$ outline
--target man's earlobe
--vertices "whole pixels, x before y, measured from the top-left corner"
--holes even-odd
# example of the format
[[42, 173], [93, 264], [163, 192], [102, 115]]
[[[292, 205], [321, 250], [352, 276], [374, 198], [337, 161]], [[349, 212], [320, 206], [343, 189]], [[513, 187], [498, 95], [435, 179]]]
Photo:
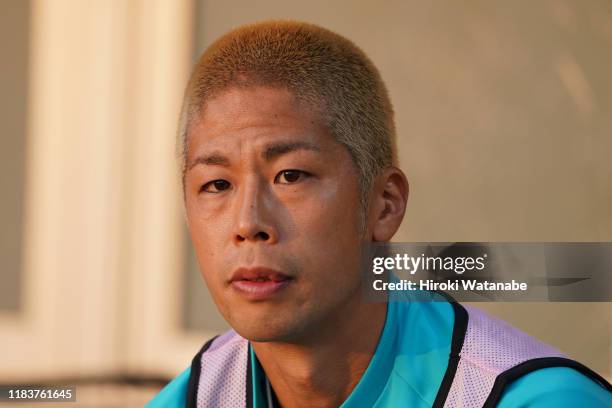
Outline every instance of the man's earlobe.
[[372, 240], [380, 242], [389, 241], [397, 231], [402, 222], [405, 212], [409, 191], [409, 187], [408, 182], [403, 172], [399, 169], [395, 167], [388, 167], [379, 174], [374, 183], [373, 195], [371, 204]]

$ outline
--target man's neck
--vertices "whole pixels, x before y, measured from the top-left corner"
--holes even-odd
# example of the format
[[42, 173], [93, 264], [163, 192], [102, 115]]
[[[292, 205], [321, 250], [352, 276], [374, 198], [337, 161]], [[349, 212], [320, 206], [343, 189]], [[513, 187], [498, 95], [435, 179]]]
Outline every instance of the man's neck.
[[387, 309], [387, 303], [361, 303], [356, 307], [352, 306], [343, 313], [336, 313], [336, 317], [327, 322], [323, 327], [318, 328], [311, 338], [298, 342], [286, 343], [268, 342], [264, 343], [252, 342], [253, 349], [269, 380], [283, 408], [306, 407], [338, 407], [350, 394], [361, 378], [373, 356], [384, 326]]

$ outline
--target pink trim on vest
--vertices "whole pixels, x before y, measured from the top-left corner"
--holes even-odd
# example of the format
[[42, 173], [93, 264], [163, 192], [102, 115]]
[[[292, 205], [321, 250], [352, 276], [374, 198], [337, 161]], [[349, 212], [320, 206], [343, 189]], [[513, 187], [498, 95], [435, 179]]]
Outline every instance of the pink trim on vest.
[[246, 377], [248, 357], [248, 341], [240, 336], [235, 331], [230, 330], [214, 340], [209, 349], [203, 355], [201, 361], [201, 372], [197, 395], [197, 408], [203, 408], [215, 407], [240, 408], [246, 407]]
[[529, 359], [545, 357], [565, 357], [560, 351], [522, 332], [503, 321], [487, 314], [483, 311], [469, 306], [464, 306], [469, 315], [467, 330], [460, 356], [458, 367], [447, 398], [444, 407], [448, 408], [463, 407], [461, 408], [482, 407], [492, 389], [496, 377], [503, 372]]

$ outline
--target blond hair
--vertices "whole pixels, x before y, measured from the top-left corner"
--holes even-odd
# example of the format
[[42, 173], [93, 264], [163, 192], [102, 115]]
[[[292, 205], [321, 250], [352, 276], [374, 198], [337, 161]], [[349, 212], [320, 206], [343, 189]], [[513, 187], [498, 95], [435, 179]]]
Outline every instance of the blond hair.
[[288, 89], [299, 100], [306, 101], [321, 114], [332, 135], [347, 148], [357, 169], [362, 201], [362, 208], [366, 208], [372, 181], [382, 168], [397, 164], [393, 111], [387, 90], [377, 69], [361, 49], [347, 39], [326, 29], [307, 23], [288, 21], [268, 21], [240, 27], [221, 37], [204, 52], [195, 66], [185, 92], [179, 126], [178, 139], [183, 176], [185, 171], [189, 127], [195, 118], [200, 116], [207, 100], [232, 87], [266, 86]]

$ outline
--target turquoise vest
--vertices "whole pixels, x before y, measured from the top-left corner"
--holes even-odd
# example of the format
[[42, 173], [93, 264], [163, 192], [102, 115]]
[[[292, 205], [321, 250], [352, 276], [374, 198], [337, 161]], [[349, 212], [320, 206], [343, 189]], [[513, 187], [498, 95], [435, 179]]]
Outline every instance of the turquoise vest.
[[[385, 324], [375, 352], [364, 374], [341, 408], [372, 407], [493, 407], [612, 407], [611, 386], [606, 380], [583, 365], [565, 357], [555, 349], [540, 342], [477, 309], [465, 307], [452, 301], [419, 302], [391, 301], [388, 305]], [[231, 331], [208, 342], [193, 360], [192, 365], [164, 388], [146, 407], [243, 407], [266, 408], [275, 406], [276, 398], [254, 353], [247, 340]]]

